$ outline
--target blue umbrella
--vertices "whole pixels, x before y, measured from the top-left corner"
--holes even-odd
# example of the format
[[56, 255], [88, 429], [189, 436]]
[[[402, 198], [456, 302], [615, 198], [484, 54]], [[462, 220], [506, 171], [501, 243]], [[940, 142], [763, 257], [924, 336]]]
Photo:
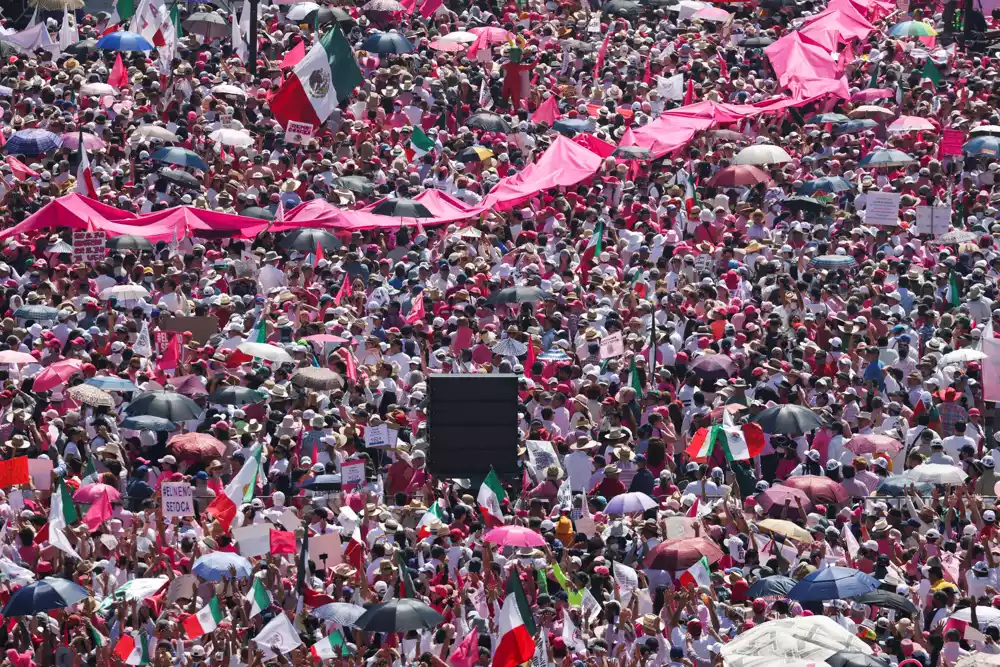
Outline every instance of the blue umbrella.
[[154, 45], [141, 35], [125, 31], [116, 31], [101, 38], [96, 44], [97, 48], [120, 52], [135, 51], [150, 51], [154, 49]]
[[787, 596], [791, 599], [804, 602], [813, 601], [822, 601], [853, 597], [878, 589], [880, 581], [867, 574], [855, 569], [837, 566], [832, 566], [811, 573], [804, 578], [790, 590]]
[[107, 392], [115, 391], [118, 392], [136, 392], [141, 391], [135, 384], [125, 378], [105, 376], [96, 376], [87, 380], [86, 384], [90, 385]]
[[834, 193], [847, 191], [851, 191], [854, 189], [851, 183], [842, 177], [836, 176], [826, 176], [805, 183], [798, 189], [797, 194], [802, 195], [812, 195], [820, 192], [827, 193]]
[[5, 149], [8, 154], [14, 155], [37, 156], [56, 149], [61, 145], [60, 136], [46, 130], [33, 128], [17, 131], [7, 140]]
[[554, 130], [571, 134], [592, 131], [595, 126], [593, 120], [589, 119], [573, 118], [563, 119], [554, 121], [552, 128]]
[[853, 256], [832, 254], [834, 255], [824, 255], [813, 258], [809, 260], [808, 265], [811, 268], [830, 270], [849, 269], [855, 267], [857, 263]]
[[148, 430], [156, 432], [167, 432], [175, 430], [179, 427], [173, 422], [164, 418], [147, 415], [141, 415], [127, 418], [120, 424], [120, 428], [136, 430]]
[[53, 307], [37, 305], [23, 306], [14, 312], [13, 316], [19, 319], [43, 321], [49, 321], [54, 320], [58, 317], [59, 310]]
[[984, 155], [994, 157], [1000, 155], [1000, 139], [993, 136], [979, 136], [972, 139], [963, 145], [963, 151], [966, 155], [973, 156], [977, 156]]
[[746, 596], [751, 599], [767, 597], [784, 597], [797, 585], [798, 581], [789, 577], [780, 575], [775, 575], [760, 579], [753, 583], [746, 592]]
[[235, 568], [236, 578], [241, 579], [249, 578], [252, 574], [252, 566], [246, 558], [237, 554], [225, 552], [212, 552], [196, 560], [191, 570], [194, 574], [208, 581], [220, 581], [231, 577], [230, 569]]
[[564, 361], [572, 359], [567, 353], [560, 348], [554, 347], [543, 353], [537, 357], [538, 360], [547, 362]]
[[877, 495], [900, 497], [904, 495], [907, 488], [912, 487], [922, 496], [929, 496], [934, 486], [928, 483], [916, 483], [910, 478], [899, 475], [894, 475], [883, 478], [876, 488]]
[[38, 613], [67, 607], [89, 597], [89, 592], [83, 587], [69, 580], [53, 577], [49, 577], [18, 589], [13, 593], [1, 612], [4, 617], [31, 616]]
[[906, 166], [916, 161], [913, 157], [899, 150], [890, 149], [874, 151], [863, 157], [859, 162], [859, 166], [878, 167], [895, 167]]
[[845, 123], [851, 120], [848, 116], [837, 113], [828, 112], [812, 116], [805, 121], [809, 124]]
[[394, 32], [380, 33], [374, 34], [365, 39], [362, 45], [363, 50], [380, 54], [406, 54], [411, 53], [415, 50], [413, 44], [401, 34]]
[[178, 166], [195, 168], [207, 172], [209, 168], [203, 159], [194, 152], [188, 149], [177, 147], [164, 147], [155, 152], [152, 156], [152, 159], [162, 162]]
[[878, 122], [871, 119], [857, 119], [837, 124], [833, 129], [833, 135], [856, 134], [872, 128], [878, 126]]

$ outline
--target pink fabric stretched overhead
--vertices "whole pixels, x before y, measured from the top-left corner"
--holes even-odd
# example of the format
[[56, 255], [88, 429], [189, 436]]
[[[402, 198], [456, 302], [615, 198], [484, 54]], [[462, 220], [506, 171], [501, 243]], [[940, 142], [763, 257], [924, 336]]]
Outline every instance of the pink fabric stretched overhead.
[[501, 180], [483, 201], [483, 209], [497, 208], [506, 209], [525, 201], [541, 191], [555, 187], [567, 187], [577, 184], [593, 175], [600, 168], [602, 157], [560, 135], [553, 142], [536, 163], [532, 164], [513, 176]]
[[787, 86], [794, 96], [802, 98], [818, 97], [832, 94], [846, 100], [850, 98], [849, 86], [845, 77], [841, 77], [838, 79], [813, 79], [801, 80], [796, 77], [789, 80]]
[[827, 9], [806, 21], [799, 31], [813, 41], [827, 48], [831, 51], [837, 51], [840, 44], [849, 42], [853, 39], [865, 40], [875, 27], [851, 6], [849, 9]]
[[135, 223], [143, 218], [137, 218], [136, 220], [122, 221], [113, 221], [109, 220], [95, 221], [87, 228], [91, 231], [104, 231], [109, 238], [124, 235], [139, 235], [154, 243], [161, 241], [170, 242], [175, 236], [179, 239], [186, 237], [184, 229], [171, 221], [152, 221], [144, 220], [144, 224], [139, 225]]
[[884, 0], [832, 0], [827, 4], [827, 9], [845, 9], [845, 7], [850, 7], [870, 21], [878, 21], [890, 15], [896, 8], [895, 3]]
[[794, 78], [804, 81], [815, 79], [838, 79], [837, 63], [832, 59], [829, 51], [822, 46], [813, 42], [799, 31], [795, 31], [781, 38], [764, 50], [781, 85], [786, 86], [788, 81]]
[[[437, 189], [429, 189], [415, 196], [414, 200], [421, 202], [434, 216], [434, 218], [420, 220], [421, 224], [427, 227], [470, 218], [478, 215], [483, 211], [480, 206], [473, 207]], [[360, 211], [369, 212], [380, 202], [376, 202]], [[415, 218], [411, 223], [416, 224]]]
[[574, 137], [573, 141], [603, 158], [609, 157], [614, 151], [615, 145], [605, 141], [591, 134], [583, 133]]
[[18, 225], [0, 232], [0, 240], [17, 234], [31, 232], [39, 229], [64, 228], [84, 230], [89, 228], [92, 223], [110, 219], [123, 220], [136, 218], [135, 214], [112, 207], [95, 200], [89, 199], [78, 194], [73, 193], [54, 200], [26, 218]]
[[178, 230], [178, 239], [190, 235], [207, 237], [214, 236], [237, 237], [251, 240], [268, 226], [268, 222], [259, 219], [207, 210], [189, 206], [182, 206], [140, 216], [144, 220], [162, 224]]

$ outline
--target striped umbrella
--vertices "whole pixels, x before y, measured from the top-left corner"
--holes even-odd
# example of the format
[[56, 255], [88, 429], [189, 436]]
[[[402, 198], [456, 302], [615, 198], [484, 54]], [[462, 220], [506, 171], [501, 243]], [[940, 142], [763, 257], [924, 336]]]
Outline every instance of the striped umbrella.
[[937, 31], [930, 25], [922, 21], [914, 21], [905, 21], [895, 25], [889, 30], [889, 34], [893, 36], [919, 37], [932, 36], [937, 36]]
[[5, 148], [7, 153], [11, 155], [37, 156], [58, 148], [61, 144], [60, 137], [50, 131], [32, 128], [15, 132], [7, 141]]
[[856, 267], [857, 263], [853, 256], [831, 254], [833, 255], [823, 255], [811, 258], [808, 263], [808, 267], [823, 270], [833, 270], [848, 269]]
[[566, 361], [572, 359], [565, 351], [560, 348], [552, 348], [538, 356], [537, 359], [542, 361], [549, 362]]

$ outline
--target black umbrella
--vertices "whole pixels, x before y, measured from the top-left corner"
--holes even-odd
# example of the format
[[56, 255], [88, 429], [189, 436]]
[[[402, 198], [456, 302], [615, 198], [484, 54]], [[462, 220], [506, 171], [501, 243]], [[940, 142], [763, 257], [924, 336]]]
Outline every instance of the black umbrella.
[[371, 211], [372, 214], [395, 217], [418, 218], [430, 218], [434, 216], [427, 207], [418, 201], [407, 198], [392, 198], [381, 200]]
[[371, 606], [355, 623], [355, 627], [367, 632], [406, 632], [412, 630], [427, 630], [434, 629], [446, 620], [437, 612], [427, 605], [415, 599], [403, 598]]
[[783, 404], [766, 409], [759, 414], [753, 421], [761, 425], [763, 431], [768, 434], [782, 434], [794, 437], [806, 434], [822, 426], [820, 419], [810, 408], [793, 404]]
[[889, 662], [885, 659], [868, 654], [855, 651], [840, 651], [826, 659], [826, 663], [833, 667], [888, 667]]
[[[590, 53], [596, 50], [596, 47], [591, 43], [575, 39], [563, 40], [562, 44], [571, 50], [586, 53]], [[676, 4], [680, 0], [668, 0]]]
[[774, 39], [767, 37], [760, 36], [758, 37], [753, 37], [746, 39], [739, 44], [746, 48], [763, 48], [769, 46], [774, 43]]
[[138, 395], [127, 407], [124, 413], [128, 416], [146, 415], [160, 417], [177, 423], [197, 419], [202, 415], [203, 410], [194, 400], [177, 392], [165, 391], [151, 391]]
[[602, 7], [602, 12], [607, 15], [615, 16], [630, 17], [636, 16], [641, 13], [642, 9], [638, 2], [634, 2], [629, 0], [612, 0]]
[[309, 479], [301, 484], [301, 488], [307, 489], [315, 492], [324, 491], [339, 491], [342, 487], [342, 482], [341, 475], [337, 474], [330, 474], [328, 475], [319, 475]]
[[491, 304], [537, 302], [552, 297], [550, 293], [538, 287], [510, 287], [494, 292], [488, 297], [486, 303]]
[[139, 251], [155, 251], [155, 246], [151, 241], [144, 237], [133, 235], [123, 235], [109, 238], [106, 240], [106, 246], [109, 250], [118, 251], [128, 250]]
[[373, 182], [365, 177], [350, 175], [333, 179], [331, 185], [335, 188], [340, 188], [348, 191], [367, 196], [374, 192], [375, 186]]
[[[76, 56], [87, 56], [93, 53], [97, 52], [97, 40], [93, 39], [86, 39], [77, 42], [64, 49], [64, 52]], [[9, 46], [5, 42], [0, 48], [0, 53], [5, 55], [3, 46]]]
[[240, 406], [257, 403], [263, 401], [266, 397], [265, 393], [245, 387], [232, 385], [218, 388], [209, 395], [205, 401], [216, 404]]
[[201, 181], [193, 175], [187, 172], [181, 170], [170, 168], [164, 168], [159, 173], [162, 178], [178, 185], [189, 188], [196, 189], [200, 189], [201, 185]]
[[315, 252], [318, 245], [326, 251], [334, 251], [342, 246], [341, 241], [332, 234], [324, 230], [309, 228], [301, 228], [289, 231], [279, 243], [279, 247], [288, 250], [295, 250], [305, 253]]
[[275, 218], [275, 214], [266, 208], [257, 206], [251, 206], [239, 211], [239, 215], [267, 221], [273, 221]]
[[776, 575], [760, 579], [752, 584], [747, 591], [746, 596], [752, 599], [766, 597], [784, 597], [798, 582], [790, 577], [779, 575]]
[[733, 361], [728, 357], [724, 355], [703, 355], [697, 358], [690, 368], [703, 382], [714, 382], [718, 380], [727, 380], [735, 375], [737, 370]]
[[320, 7], [320, 8], [307, 13], [302, 22], [312, 25], [319, 24], [326, 24], [335, 22], [346, 23], [355, 21], [346, 11], [339, 7]]
[[816, 213], [822, 210], [826, 205], [813, 197], [805, 196], [793, 196], [780, 202], [781, 205], [792, 210], [799, 210]]
[[20, 616], [30, 616], [50, 610], [65, 608], [89, 597], [89, 591], [75, 582], [56, 577], [50, 577], [22, 587], [13, 592], [2, 610], [3, 616], [9, 618]]
[[507, 134], [511, 133], [511, 128], [507, 122], [498, 114], [489, 112], [481, 112], [471, 116], [466, 123], [467, 127], [492, 132], [497, 132]]
[[185, 20], [182, 23], [183, 28], [189, 32], [203, 36], [208, 40], [221, 38], [231, 35], [231, 30], [230, 23], [217, 13], [213, 12], [197, 12], [192, 14]]
[[576, 118], [569, 118], [565, 119], [559, 119], [553, 122], [552, 129], [561, 132], [568, 134], [573, 134], [592, 131], [596, 128], [596, 124], [592, 119]]
[[915, 614], [919, 611], [914, 603], [907, 598], [894, 592], [880, 589], [877, 589], [853, 598], [858, 603], [871, 605], [894, 610], [899, 612], [911, 614]]
[[614, 149], [612, 156], [615, 157], [619, 157], [625, 159], [648, 159], [651, 155], [650, 149], [637, 146], [619, 146]]

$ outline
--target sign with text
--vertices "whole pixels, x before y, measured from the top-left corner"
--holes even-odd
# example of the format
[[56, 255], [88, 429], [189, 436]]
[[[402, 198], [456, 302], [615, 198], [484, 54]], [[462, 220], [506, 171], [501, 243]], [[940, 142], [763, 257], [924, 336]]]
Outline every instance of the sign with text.
[[285, 139], [286, 143], [307, 144], [313, 138], [315, 130], [315, 126], [311, 124], [294, 121], [289, 121], [285, 134]]
[[955, 129], [943, 129], [940, 147], [940, 156], [943, 157], [951, 155], [962, 155], [962, 148], [966, 141], [966, 136], [965, 132]]
[[27, 457], [18, 457], [8, 460], [0, 461], [0, 488], [7, 488], [22, 484], [27, 484], [30, 479]]
[[948, 232], [950, 226], [952, 211], [950, 207], [944, 206], [918, 206], [916, 209], [916, 229], [918, 235], [930, 235], [935, 237], [939, 237]]
[[107, 236], [106, 232], [100, 231], [74, 231], [72, 235], [73, 258], [74, 262], [85, 262], [98, 261], [104, 259]]
[[370, 426], [365, 429], [365, 443], [366, 447], [379, 448], [384, 448], [390, 446], [389, 430], [387, 424], [381, 424], [377, 426]]
[[600, 344], [600, 354], [602, 360], [608, 359], [624, 355], [625, 351], [623, 337], [621, 332], [616, 332], [602, 338]]
[[193, 489], [190, 484], [183, 482], [165, 482], [161, 485], [163, 504], [163, 513], [164, 517], [194, 517]]
[[213, 315], [199, 316], [160, 316], [159, 328], [164, 331], [177, 333], [190, 332], [192, 336], [192, 340], [200, 345], [207, 345], [210, 338], [220, 331], [218, 316]]
[[342, 464], [341, 468], [342, 482], [342, 490], [346, 492], [350, 491], [364, 484], [365, 478], [365, 463], [362, 459], [355, 461], [348, 461]]
[[173, 334], [171, 332], [161, 331], [156, 331], [154, 334], [154, 338], [155, 350], [157, 354], [163, 354], [167, 348], [170, 342], [170, 340]]
[[885, 226], [897, 226], [899, 222], [900, 193], [875, 191], [867, 193], [865, 220], [866, 225]]

